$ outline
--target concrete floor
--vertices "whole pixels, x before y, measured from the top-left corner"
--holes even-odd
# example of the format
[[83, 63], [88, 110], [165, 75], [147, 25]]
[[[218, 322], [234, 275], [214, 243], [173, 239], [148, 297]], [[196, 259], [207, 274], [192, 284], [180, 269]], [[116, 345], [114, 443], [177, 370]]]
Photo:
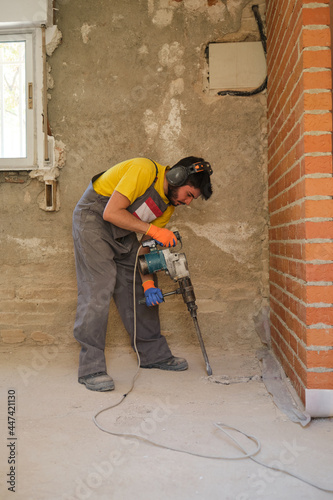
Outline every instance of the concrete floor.
[[[1, 354], [1, 432], [3, 437], [0, 453], [1, 499], [48, 500], [96, 499], [103, 500], [147, 499], [178, 500], [326, 499], [332, 496], [287, 475], [266, 469], [248, 459], [235, 461], [207, 459], [163, 449], [133, 439], [117, 437], [101, 432], [91, 420], [97, 411], [118, 401], [129, 388], [136, 366], [135, 356], [127, 347], [117, 348], [107, 354], [109, 370], [116, 383], [116, 391], [109, 393], [93, 393], [76, 382], [78, 351], [60, 352], [56, 347], [46, 346], [38, 348], [20, 348]], [[234, 383], [227, 385], [208, 380], [199, 348], [190, 347], [174, 354], [187, 356], [190, 366], [187, 372], [175, 373], [141, 369], [133, 391], [121, 405], [101, 415], [98, 422], [115, 432], [138, 434], [163, 444], [205, 454], [235, 456], [242, 454], [214, 425], [214, 421], [229, 424], [257, 437], [263, 448], [256, 458], [268, 464], [279, 465], [320, 485], [333, 488], [332, 419], [315, 419], [305, 428], [292, 422], [277, 408], [260, 379], [260, 370], [254, 351], [244, 354], [208, 353], [216, 381], [225, 374], [233, 379]], [[6, 475], [9, 471], [8, 457], [7, 400], [8, 389], [14, 389], [16, 399], [15, 483], [15, 494], [7, 490]], [[238, 382], [237, 377], [255, 377], [251, 381]], [[243, 444], [244, 439], [234, 434]], [[246, 443], [250, 450], [255, 445]]]

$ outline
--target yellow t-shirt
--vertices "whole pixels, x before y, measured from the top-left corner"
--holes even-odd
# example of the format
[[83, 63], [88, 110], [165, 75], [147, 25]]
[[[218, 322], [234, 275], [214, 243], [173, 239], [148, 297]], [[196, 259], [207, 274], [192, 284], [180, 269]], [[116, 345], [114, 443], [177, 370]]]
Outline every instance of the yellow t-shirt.
[[[146, 158], [134, 158], [117, 164], [106, 171], [93, 183], [93, 187], [96, 192], [104, 196], [110, 197], [115, 190], [128, 198], [131, 204], [151, 186], [156, 177], [156, 169], [154, 163], [150, 160]], [[156, 190], [167, 205], [169, 202], [163, 190], [165, 169], [168, 168], [155, 162], [158, 169], [158, 173], [157, 180], [154, 186]], [[169, 220], [174, 210], [173, 205], [168, 205], [166, 211], [159, 217], [154, 220], [154, 225], [161, 227], [165, 227]]]

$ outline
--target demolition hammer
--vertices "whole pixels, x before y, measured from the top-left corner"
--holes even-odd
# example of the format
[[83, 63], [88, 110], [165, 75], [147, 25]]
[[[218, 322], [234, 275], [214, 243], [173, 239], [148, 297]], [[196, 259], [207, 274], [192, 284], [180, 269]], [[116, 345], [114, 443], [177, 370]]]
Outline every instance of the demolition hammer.
[[[197, 311], [198, 307], [195, 302], [196, 299], [190, 277], [185, 253], [180, 253], [166, 249], [157, 249], [156, 242], [153, 240], [147, 240], [142, 243], [143, 247], [149, 248], [149, 253], [139, 256], [138, 263], [140, 270], [143, 275], [151, 274], [162, 270], [180, 286], [176, 290], [169, 292], [163, 293], [163, 297], [175, 294], [181, 294], [185, 304], [186, 304], [194, 323], [196, 332], [205, 362], [207, 375], [212, 375], [212, 371], [205, 348], [198, 322], [197, 315]], [[182, 238], [177, 230], [174, 233], [182, 248]], [[139, 301], [139, 304], [145, 304], [145, 299]]]

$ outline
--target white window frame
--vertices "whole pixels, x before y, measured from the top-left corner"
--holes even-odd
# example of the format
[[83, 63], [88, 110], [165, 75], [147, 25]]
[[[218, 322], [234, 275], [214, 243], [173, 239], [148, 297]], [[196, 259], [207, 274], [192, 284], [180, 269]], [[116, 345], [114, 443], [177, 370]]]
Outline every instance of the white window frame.
[[23, 29], [0, 29], [0, 41], [26, 41], [26, 97], [28, 100], [28, 84], [32, 82], [33, 108], [28, 110], [28, 103], [26, 103], [26, 113], [27, 153], [25, 158], [0, 158], [0, 171], [33, 170], [42, 166], [43, 150], [41, 145], [43, 144], [43, 106], [42, 101], [43, 79], [43, 62], [41, 32], [41, 28], [27, 28]]

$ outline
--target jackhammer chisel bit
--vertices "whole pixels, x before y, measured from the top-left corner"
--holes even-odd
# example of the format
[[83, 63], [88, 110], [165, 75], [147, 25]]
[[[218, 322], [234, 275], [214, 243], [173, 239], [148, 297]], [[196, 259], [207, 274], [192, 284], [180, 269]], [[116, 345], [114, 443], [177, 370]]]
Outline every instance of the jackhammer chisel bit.
[[212, 375], [212, 370], [208, 358], [202, 337], [197, 317], [197, 310], [198, 308], [195, 302], [196, 299], [191, 281], [189, 277], [186, 277], [179, 280], [178, 281], [180, 285], [180, 289], [182, 293], [183, 299], [186, 304], [194, 323], [196, 332], [199, 342], [204, 359], [206, 364], [206, 370], [208, 376]]
[[205, 348], [201, 334], [200, 328], [199, 327], [197, 317], [193, 318], [193, 319], [197, 335], [200, 345], [205, 362], [206, 366], [206, 371], [208, 376], [212, 375], [212, 371]]

